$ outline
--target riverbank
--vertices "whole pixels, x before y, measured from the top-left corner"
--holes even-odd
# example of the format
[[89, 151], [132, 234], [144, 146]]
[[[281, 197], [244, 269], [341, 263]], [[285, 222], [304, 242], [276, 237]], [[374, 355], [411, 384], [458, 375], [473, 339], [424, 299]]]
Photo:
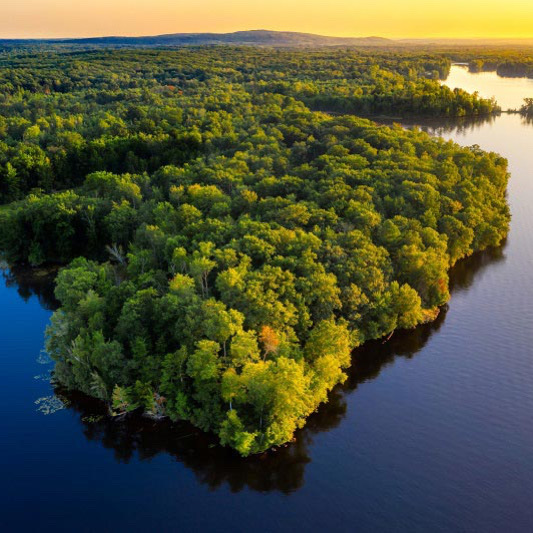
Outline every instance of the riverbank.
[[[533, 299], [532, 163], [533, 127], [517, 115], [503, 114], [490, 120], [426, 125], [422, 128], [465, 146], [477, 145], [507, 157], [512, 175], [507, 193], [513, 216], [509, 237], [502, 247], [459, 261], [450, 273], [451, 302], [433, 323], [395, 334], [388, 343], [370, 342], [355, 352], [347, 381], [337, 388], [297, 434], [296, 442], [274, 453], [242, 459], [232, 451], [218, 446], [205, 434], [184, 425], [173, 431], [152, 428], [150, 420], [132, 428], [103, 419], [97, 420], [71, 402], [68, 407], [47, 416], [36, 410], [35, 400], [55, 394], [43, 369], [48, 367], [38, 362], [44, 329], [51, 315], [33, 295], [23, 300], [15, 285], [0, 284], [0, 319], [3, 343], [0, 355], [4, 377], [0, 400], [9, 411], [3, 422], [3, 438], [0, 443], [0, 469], [10, 488], [3, 500], [1, 524], [9, 530], [79, 528], [81, 515], [87, 530], [106, 528], [138, 530], [180, 528], [184, 531], [254, 530], [291, 531], [319, 529], [345, 531], [347, 523], [365, 531], [387, 531], [392, 523], [400, 530], [493, 531], [529, 532], [533, 523], [531, 466], [533, 403], [533, 370], [531, 352], [531, 303]], [[28, 487], [37, 496], [28, 504]]]

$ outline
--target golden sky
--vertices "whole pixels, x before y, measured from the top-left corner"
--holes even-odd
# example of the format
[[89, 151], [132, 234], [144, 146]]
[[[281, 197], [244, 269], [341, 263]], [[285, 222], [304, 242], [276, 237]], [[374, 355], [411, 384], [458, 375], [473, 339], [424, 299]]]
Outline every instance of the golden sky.
[[0, 0], [0, 38], [61, 37], [109, 35], [148, 35], [183, 32], [226, 32], [249, 29], [264, 29], [298, 31], [341, 36], [360, 36], [377, 35], [390, 38], [413, 37], [533, 37], [533, 0], [285, 0], [35, 0]]

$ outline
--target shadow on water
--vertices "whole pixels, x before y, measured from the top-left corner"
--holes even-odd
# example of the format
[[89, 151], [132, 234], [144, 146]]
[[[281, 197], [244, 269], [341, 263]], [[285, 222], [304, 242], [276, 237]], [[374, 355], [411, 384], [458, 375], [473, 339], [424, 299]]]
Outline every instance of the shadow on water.
[[416, 120], [407, 118], [403, 119], [374, 119], [375, 122], [387, 126], [391, 126], [397, 124], [404, 128], [410, 129], [417, 128], [430, 134], [439, 136], [453, 132], [459, 137], [467, 133], [472, 132], [482, 127], [495, 123], [499, 116], [498, 114], [464, 117], [416, 118]]
[[499, 247], [494, 248], [490, 248], [482, 252], [477, 253], [465, 259], [458, 262], [451, 270], [449, 274], [450, 278], [449, 283], [451, 293], [455, 294], [468, 289], [472, 285], [476, 278], [479, 278], [479, 274], [488, 267], [506, 261], [505, 252], [508, 242], [506, 238]]
[[[56, 389], [57, 396], [71, 411], [77, 414], [85, 438], [113, 451], [116, 461], [126, 463], [134, 459], [148, 460], [160, 454], [167, 454], [194, 472], [198, 480], [213, 490], [226, 485], [235, 493], [246, 488], [261, 492], [276, 491], [287, 493], [294, 492], [303, 486], [306, 465], [311, 461], [310, 448], [316, 435], [337, 427], [345, 417], [347, 409], [346, 398], [361, 384], [377, 378], [384, 367], [394, 363], [397, 357], [413, 357], [421, 351], [431, 337], [444, 323], [448, 308], [444, 307], [435, 321], [408, 331], [396, 332], [388, 342], [376, 341], [369, 342], [354, 352], [352, 365], [346, 383], [332, 390], [328, 403], [321, 406], [309, 419], [305, 427], [297, 432], [294, 442], [267, 453], [244, 459], [231, 450], [219, 446], [214, 436], [203, 432], [186, 423], [159, 422], [140, 416], [130, 416], [118, 421], [107, 416], [101, 404], [81, 394]], [[19, 294], [26, 299], [35, 294], [46, 308], [52, 309], [57, 306], [52, 289], [53, 273], [30, 276], [30, 271], [16, 269], [4, 273], [6, 284], [18, 287]], [[453, 292], [466, 290], [482, 270], [505, 259], [504, 246], [479, 253], [457, 264], [450, 273], [450, 284]]]
[[[432, 335], [438, 331], [444, 323], [448, 308], [446, 304], [441, 310], [436, 320], [430, 323], [419, 326], [412, 330], [397, 331], [385, 344], [382, 340], [369, 341], [355, 351], [352, 360], [352, 365], [348, 372], [348, 379], [342, 387], [343, 393], [355, 390], [359, 384], [377, 378], [383, 368], [393, 363], [397, 357], [404, 357], [411, 358], [423, 349]], [[491, 248], [458, 262], [450, 271], [450, 290], [452, 295], [467, 290], [485, 269], [505, 260], [505, 249], [507, 244], [505, 241], [499, 248]]]
[[522, 119], [521, 121], [523, 126], [529, 126], [533, 125], [533, 116], [529, 115], [522, 115], [521, 118]]
[[[434, 136], [443, 136], [453, 133], [456, 140], [463, 136], [473, 133], [477, 130], [485, 127], [488, 125], [493, 125], [501, 115], [496, 114], [476, 117], [459, 117], [439, 118], [417, 119], [415, 123], [407, 119], [401, 120], [376, 120], [380, 124], [390, 126], [397, 124], [404, 128], [411, 129], [417, 128]], [[519, 115], [522, 126], [533, 126], [533, 117], [529, 116]], [[516, 114], [513, 111], [508, 114]]]
[[[234, 492], [238, 492], [245, 488], [263, 492], [276, 490], [285, 493], [290, 493], [303, 485], [305, 465], [310, 461], [308, 451], [308, 442], [306, 438], [300, 438], [290, 445], [280, 448], [276, 451], [244, 459], [232, 450], [219, 446], [214, 435], [205, 433], [189, 424], [183, 422], [173, 423], [167, 420], [157, 422], [145, 417], [132, 415], [120, 421], [110, 419], [92, 399], [79, 394], [67, 393], [57, 390], [70, 409], [78, 414], [84, 435], [89, 441], [98, 442], [105, 448], [113, 451], [115, 459], [119, 462], [127, 463], [135, 459], [148, 460], [162, 453], [172, 456], [175, 460], [194, 472], [198, 481], [213, 490], [226, 485]], [[341, 414], [333, 425], [338, 424], [344, 413], [344, 409]], [[331, 425], [329, 416], [325, 424]]]
[[41, 268], [37, 269], [25, 266], [10, 267], [9, 269], [6, 267], [1, 269], [2, 274], [6, 287], [15, 288], [20, 297], [26, 302], [33, 296], [37, 297], [39, 302], [44, 309], [53, 311], [59, 307], [59, 303], [55, 297], [54, 292], [54, 280], [57, 274], [58, 267], [54, 266]]

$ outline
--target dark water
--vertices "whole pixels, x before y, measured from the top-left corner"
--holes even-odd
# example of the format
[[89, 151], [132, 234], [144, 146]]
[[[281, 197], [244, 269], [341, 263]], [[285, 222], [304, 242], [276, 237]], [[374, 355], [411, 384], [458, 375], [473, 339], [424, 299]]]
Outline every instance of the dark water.
[[200, 531], [529, 531], [533, 530], [533, 353], [531, 337], [533, 306], [533, 128], [516, 115], [502, 115], [494, 120], [441, 124], [438, 133], [466, 145], [476, 144], [509, 157], [512, 178], [508, 193], [514, 219], [507, 244], [458, 264], [452, 273], [453, 290], [450, 305], [435, 323], [364, 347], [356, 353], [348, 382], [332, 394], [331, 401], [313, 416], [294, 444], [270, 454], [245, 460], [214, 445], [212, 439], [188, 426], [166, 426], [155, 431], [151, 422], [134, 421], [119, 426], [98, 418], [93, 406], [79, 398], [64, 398], [66, 409], [45, 378], [51, 367], [39, 354], [43, 344], [42, 334], [54, 304], [45, 279], [31, 283], [24, 271], [12, 273], [0, 284], [1, 364], [0, 399], [4, 414], [0, 442], [0, 477], [4, 489], [0, 501], [0, 530], [5, 531]]

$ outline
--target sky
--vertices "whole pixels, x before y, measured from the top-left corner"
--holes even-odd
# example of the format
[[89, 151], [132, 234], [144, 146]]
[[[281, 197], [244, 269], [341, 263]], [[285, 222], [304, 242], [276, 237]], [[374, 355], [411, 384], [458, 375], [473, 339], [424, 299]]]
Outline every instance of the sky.
[[151, 35], [186, 32], [226, 32], [255, 29], [263, 29], [306, 32], [337, 36], [367, 36], [374, 35], [391, 38], [453, 37], [474, 38], [533, 37], [533, 0], [279, 0], [80, 0], [0, 0], [0, 38], [80, 37], [110, 35]]

